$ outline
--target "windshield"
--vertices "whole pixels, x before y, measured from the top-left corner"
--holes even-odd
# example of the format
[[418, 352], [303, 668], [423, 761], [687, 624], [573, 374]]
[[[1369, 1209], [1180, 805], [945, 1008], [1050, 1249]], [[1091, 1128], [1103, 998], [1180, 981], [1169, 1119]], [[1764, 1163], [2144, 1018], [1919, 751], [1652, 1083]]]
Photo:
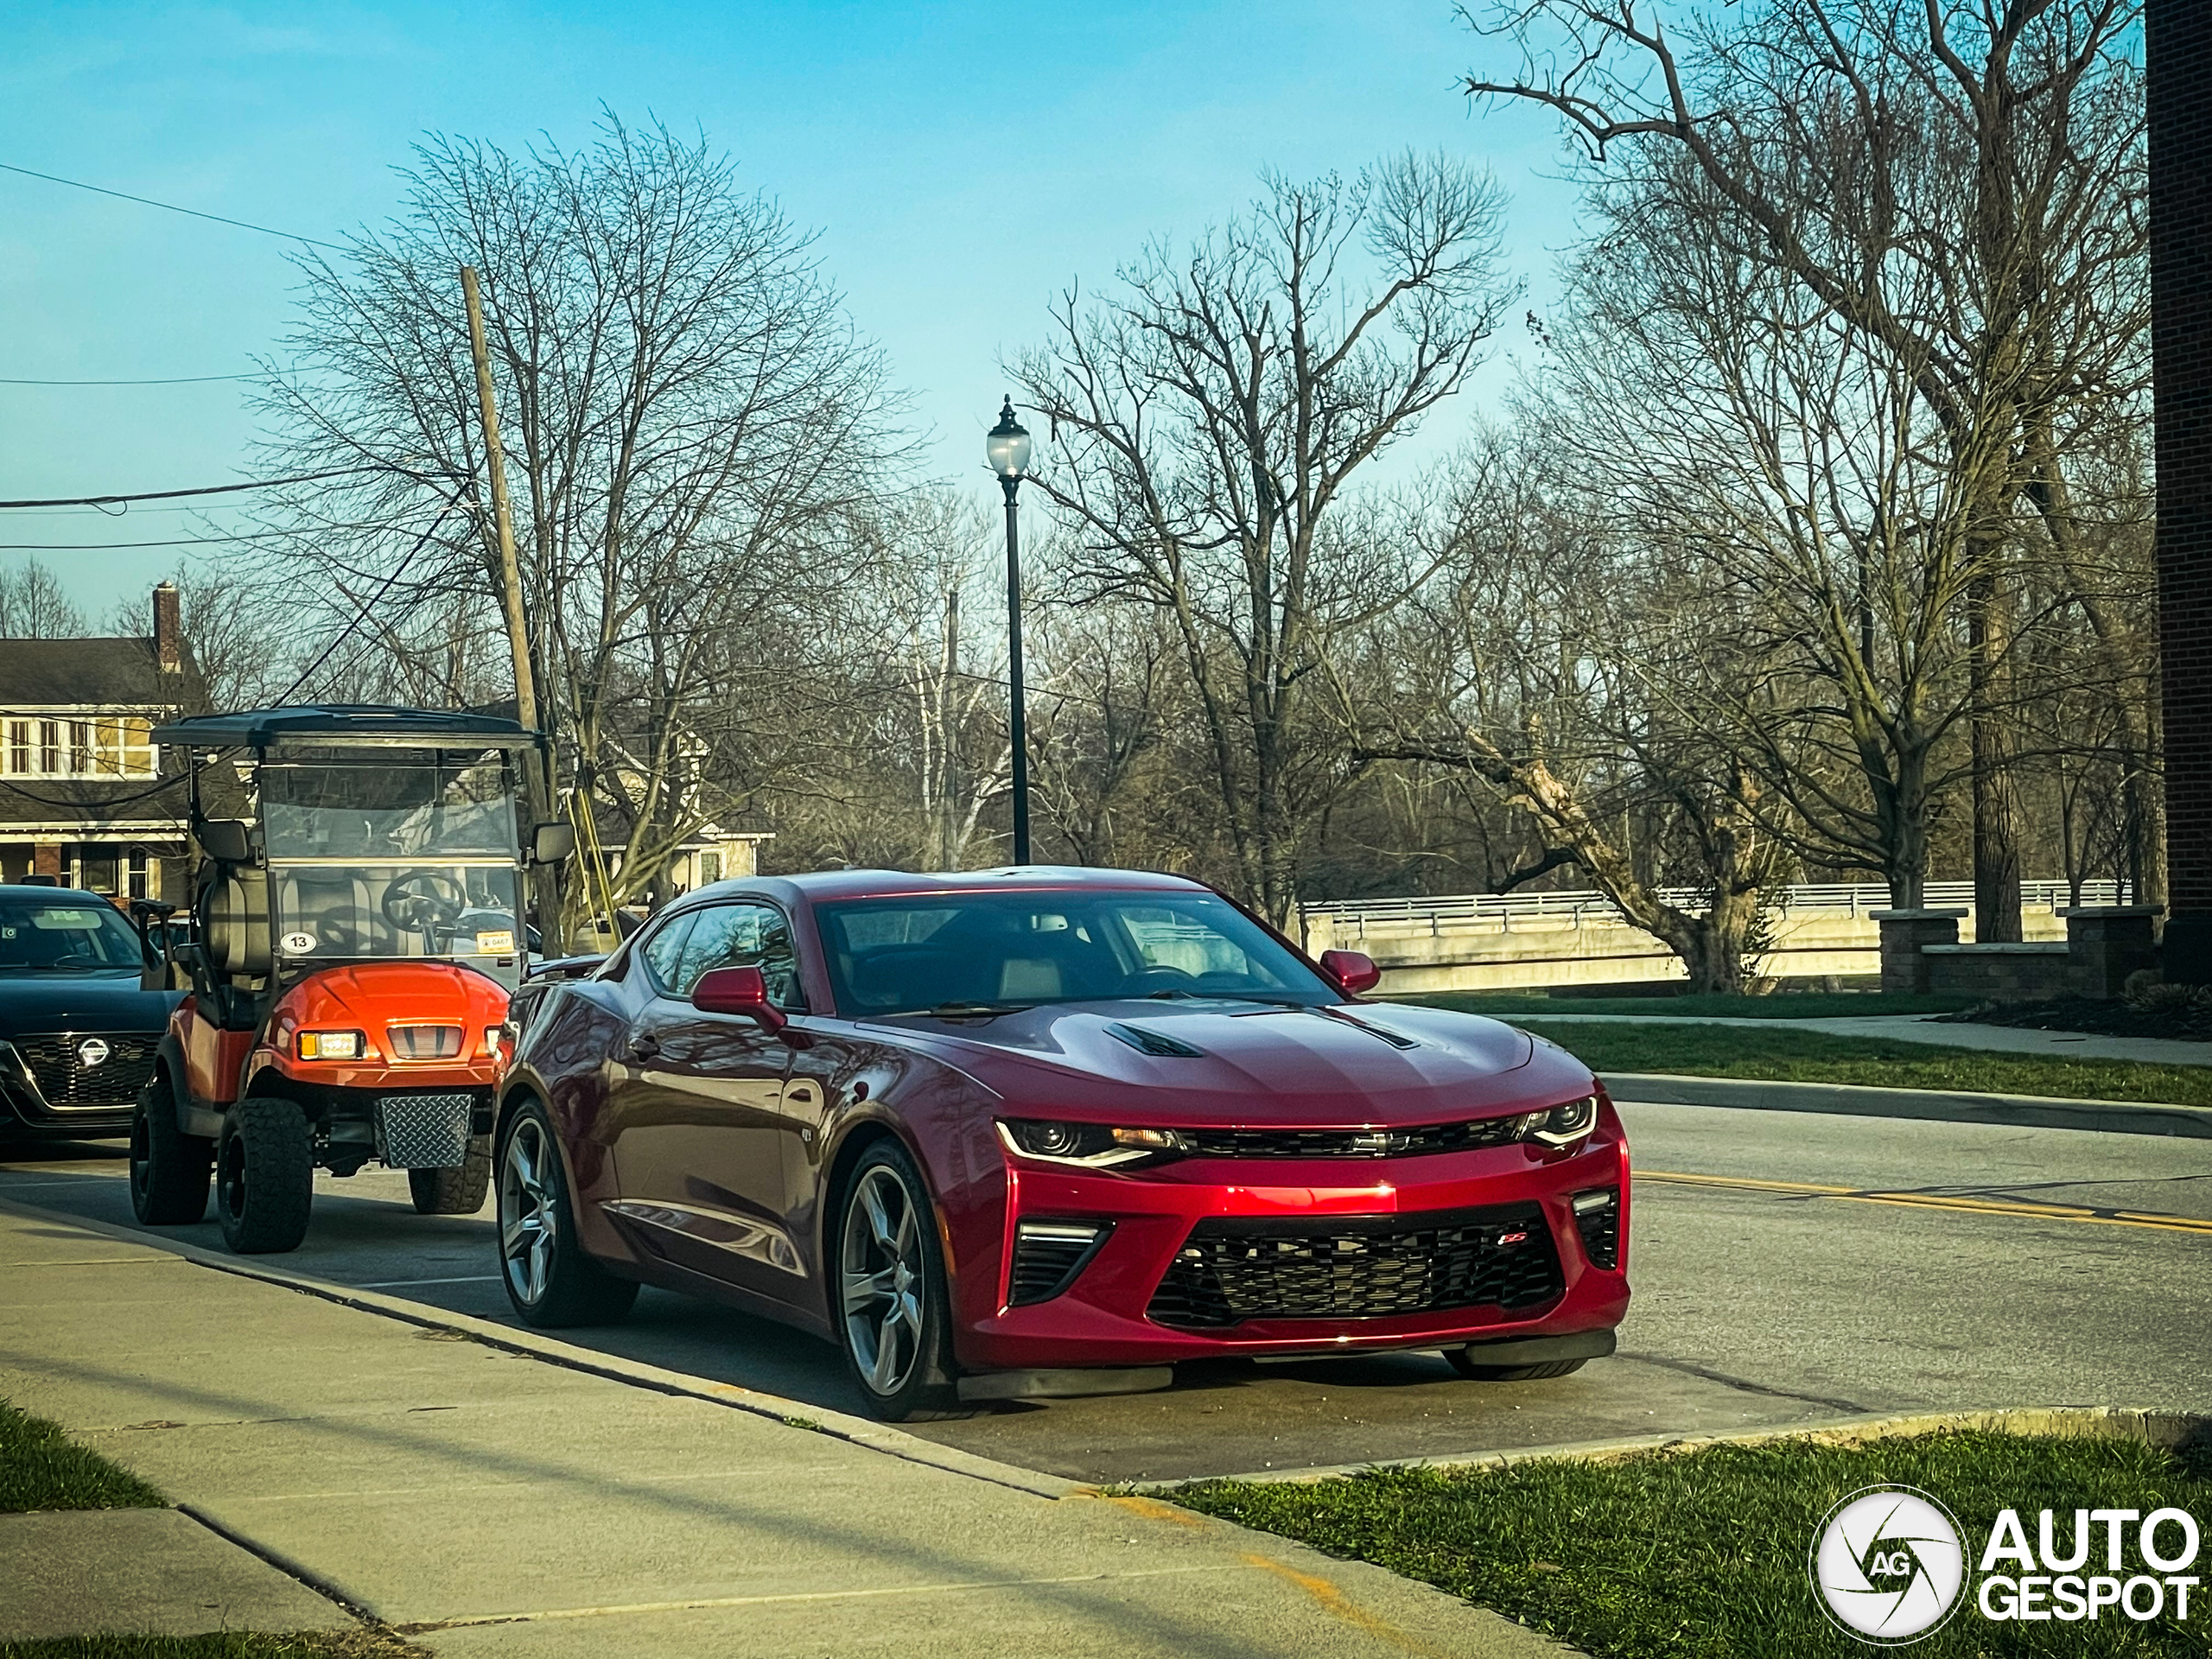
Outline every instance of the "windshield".
[[1015, 1006], [1130, 998], [1217, 998], [1319, 1005], [1341, 1001], [1338, 992], [1235, 906], [1211, 893], [1177, 893], [1014, 892], [932, 895], [825, 904], [816, 908], [839, 1011], [855, 1017], [922, 1011], [949, 1005]]
[[137, 934], [122, 915], [104, 902], [50, 899], [34, 899], [0, 893], [0, 975], [138, 974], [144, 960]]
[[425, 854], [514, 858], [517, 848], [512, 794], [504, 766], [493, 763], [390, 764], [388, 757], [379, 763], [264, 764], [258, 772], [266, 852], [272, 858], [415, 858]]
[[461, 960], [511, 986], [519, 982], [518, 962], [524, 941], [518, 917], [517, 873], [512, 865], [423, 862], [287, 864], [272, 859], [270, 874], [275, 890], [274, 942], [278, 958], [304, 968], [338, 958], [439, 957]]

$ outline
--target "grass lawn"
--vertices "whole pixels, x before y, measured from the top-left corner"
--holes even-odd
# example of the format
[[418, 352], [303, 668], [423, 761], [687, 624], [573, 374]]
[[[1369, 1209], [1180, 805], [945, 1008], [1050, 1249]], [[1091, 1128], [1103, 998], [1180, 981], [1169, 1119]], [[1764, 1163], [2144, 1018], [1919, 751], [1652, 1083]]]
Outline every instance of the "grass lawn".
[[1791, 1030], [1719, 1026], [1548, 1021], [1529, 1028], [1567, 1049], [1599, 1073], [1661, 1073], [2101, 1100], [2212, 1105], [2212, 1068], [1996, 1052]]
[[0, 1400], [0, 1513], [50, 1510], [166, 1506], [162, 1496], [134, 1475], [68, 1440], [57, 1424], [29, 1414]]
[[1961, 996], [1884, 995], [1877, 992], [1782, 993], [1762, 996], [1694, 995], [1630, 997], [1553, 996], [1527, 992], [1468, 992], [1384, 996], [1383, 1000], [1450, 1008], [1502, 1017], [1517, 1014], [1709, 1017], [1783, 1020], [1902, 1016], [1961, 1012], [1975, 1005], [1977, 999]]
[[[1917, 1486], [1944, 1502], [1964, 1529], [1973, 1595], [1980, 1548], [2000, 1508], [2021, 1511], [2033, 1547], [2037, 1510], [2058, 1510], [2063, 1548], [2075, 1508], [2182, 1508], [2212, 1519], [2212, 1457], [2184, 1461], [2139, 1443], [1948, 1433], [1838, 1449], [1797, 1440], [1649, 1455], [1608, 1463], [1558, 1460], [1460, 1471], [1391, 1471], [1308, 1484], [1211, 1483], [1166, 1494], [1184, 1505], [1433, 1584], [1606, 1659], [1868, 1655], [1872, 1650], [1829, 1624], [1807, 1577], [1815, 1529], [1838, 1499], [1868, 1484]], [[2166, 1617], [2145, 1625], [2106, 1611], [2094, 1624], [1995, 1623], [1962, 1605], [1942, 1630], [1909, 1650], [1916, 1656], [2204, 1656], [2212, 1614], [2199, 1589], [2184, 1624]], [[2137, 1573], [2132, 1535], [2123, 1560]]]

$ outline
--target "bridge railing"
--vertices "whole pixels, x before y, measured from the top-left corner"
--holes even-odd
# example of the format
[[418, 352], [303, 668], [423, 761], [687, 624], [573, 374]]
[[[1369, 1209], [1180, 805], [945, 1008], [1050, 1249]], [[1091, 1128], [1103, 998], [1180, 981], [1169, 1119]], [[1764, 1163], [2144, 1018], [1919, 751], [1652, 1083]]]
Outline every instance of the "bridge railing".
[[[1627, 926], [1627, 919], [1609, 898], [1594, 889], [1416, 897], [1302, 904], [1301, 924], [1308, 934], [1326, 925], [1339, 935], [1439, 936], [1446, 931], [1512, 931], [1516, 922], [1576, 926]], [[1856, 918], [1890, 906], [1889, 889], [1878, 884], [1809, 884], [1788, 887], [1777, 893], [1774, 910], [1783, 918], [1800, 913], [1842, 914]], [[2075, 903], [2072, 886], [2063, 880], [2023, 882], [2023, 909], [2054, 909]], [[1972, 882], [1937, 882], [1926, 885], [1923, 903], [1931, 908], [1974, 908]], [[2106, 879], [2082, 882], [2079, 903], [2094, 906], [2123, 903], [2121, 883]], [[1659, 889], [1663, 901], [1694, 913], [1706, 910], [1710, 899], [1705, 889]]]

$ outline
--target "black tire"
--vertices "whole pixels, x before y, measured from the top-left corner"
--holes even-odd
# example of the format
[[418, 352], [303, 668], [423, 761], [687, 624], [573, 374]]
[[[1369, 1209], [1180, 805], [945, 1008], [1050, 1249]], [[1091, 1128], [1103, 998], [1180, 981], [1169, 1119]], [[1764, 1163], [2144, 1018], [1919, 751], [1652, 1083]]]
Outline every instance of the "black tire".
[[1462, 1376], [1487, 1382], [1514, 1382], [1562, 1377], [1581, 1370], [1587, 1362], [1587, 1358], [1575, 1358], [1516, 1366], [1484, 1365], [1475, 1362], [1465, 1349], [1446, 1350], [1446, 1358]]
[[181, 1128], [174, 1086], [167, 1072], [158, 1071], [136, 1103], [130, 1136], [130, 1186], [134, 1212], [140, 1224], [151, 1226], [190, 1225], [204, 1220], [213, 1160], [214, 1143], [205, 1137], [189, 1135]]
[[[932, 1203], [925, 1180], [902, 1144], [887, 1138], [863, 1151], [840, 1190], [833, 1229], [825, 1241], [830, 1309], [850, 1376], [869, 1415], [893, 1422], [967, 1414], [958, 1404], [946, 1278]], [[885, 1294], [856, 1304], [849, 1293], [859, 1284], [882, 1284]]]
[[270, 1096], [238, 1101], [227, 1110], [216, 1154], [217, 1216], [227, 1246], [237, 1254], [285, 1253], [297, 1248], [306, 1235], [312, 1200], [314, 1165], [312, 1135], [302, 1108], [289, 1101]]
[[411, 1169], [407, 1172], [411, 1198], [416, 1212], [427, 1215], [474, 1215], [482, 1207], [489, 1192], [492, 1162], [492, 1138], [488, 1135], [471, 1138], [462, 1166], [441, 1169]]
[[640, 1288], [637, 1282], [616, 1275], [583, 1249], [575, 1224], [575, 1211], [554, 1128], [540, 1103], [528, 1101], [510, 1115], [500, 1128], [498, 1146], [497, 1216], [501, 1280], [519, 1319], [537, 1329], [616, 1324], [628, 1316]]

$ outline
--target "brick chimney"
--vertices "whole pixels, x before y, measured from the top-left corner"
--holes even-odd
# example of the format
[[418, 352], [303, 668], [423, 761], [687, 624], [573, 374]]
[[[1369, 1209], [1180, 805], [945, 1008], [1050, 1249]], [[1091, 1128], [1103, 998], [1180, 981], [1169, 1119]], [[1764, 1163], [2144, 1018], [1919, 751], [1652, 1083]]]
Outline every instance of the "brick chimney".
[[179, 672], [182, 665], [182, 636], [180, 594], [173, 582], [163, 581], [153, 591], [153, 643], [159, 668], [165, 672]]

